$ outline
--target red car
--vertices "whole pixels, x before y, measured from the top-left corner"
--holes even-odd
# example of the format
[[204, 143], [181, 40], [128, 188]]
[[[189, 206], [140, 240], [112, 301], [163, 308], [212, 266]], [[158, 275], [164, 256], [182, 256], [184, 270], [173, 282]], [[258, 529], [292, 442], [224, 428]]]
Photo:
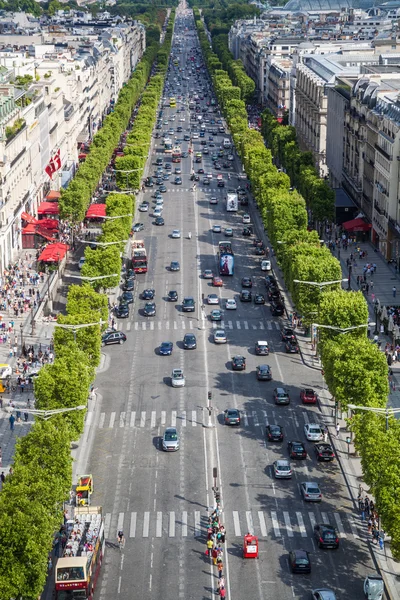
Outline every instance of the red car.
[[223, 285], [223, 280], [219, 277], [213, 277], [212, 285], [215, 287], [222, 287]]
[[316, 393], [313, 389], [309, 388], [305, 388], [307, 389], [302, 389], [300, 393], [300, 398], [304, 405], [305, 404], [316, 404], [317, 402], [318, 397]]

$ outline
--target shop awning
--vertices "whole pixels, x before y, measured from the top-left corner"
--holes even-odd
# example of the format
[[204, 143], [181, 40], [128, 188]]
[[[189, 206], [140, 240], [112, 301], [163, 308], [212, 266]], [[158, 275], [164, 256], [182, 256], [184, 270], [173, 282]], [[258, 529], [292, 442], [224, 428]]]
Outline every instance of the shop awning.
[[29, 214], [25, 212], [24, 211], [21, 215], [21, 219], [27, 222], [28, 223], [36, 223], [37, 221], [37, 219]]
[[36, 224], [40, 226], [50, 230], [54, 230], [58, 229], [59, 225], [59, 221], [57, 219], [45, 218], [36, 222]]
[[86, 214], [86, 218], [98, 218], [105, 217], [106, 215], [106, 204], [95, 204], [95, 203], [90, 205], [88, 209]]
[[57, 201], [59, 200], [61, 195], [59, 191], [52, 190], [47, 194], [46, 199], [47, 202], [52, 202]]
[[68, 245], [61, 243], [53, 243], [55, 244], [50, 244], [43, 250], [38, 259], [39, 261], [46, 262], [58, 262], [63, 259], [68, 249]]
[[58, 203], [52, 202], [42, 202], [38, 207], [38, 214], [41, 215], [47, 214], [51, 215], [52, 214], [54, 215], [59, 214], [59, 208]]
[[35, 234], [36, 230], [36, 226], [35, 223], [29, 223], [29, 224], [25, 226], [22, 230], [22, 235], [30, 235]]
[[371, 229], [372, 225], [364, 221], [365, 220], [361, 218], [357, 218], [343, 223], [342, 225], [346, 231], [351, 232], [359, 232], [368, 231]]

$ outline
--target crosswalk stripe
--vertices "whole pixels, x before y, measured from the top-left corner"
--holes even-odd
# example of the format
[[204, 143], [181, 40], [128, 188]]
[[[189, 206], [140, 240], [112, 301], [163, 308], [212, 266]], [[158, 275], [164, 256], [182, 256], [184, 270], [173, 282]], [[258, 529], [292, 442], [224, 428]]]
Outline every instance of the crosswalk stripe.
[[241, 328], [241, 326], [240, 321], [236, 321], [236, 326], [239, 331]]
[[228, 321], [228, 327], [229, 329], [233, 329], [233, 325], [232, 321]]
[[241, 531], [240, 527], [239, 514], [237, 511], [233, 511], [233, 516], [234, 532], [235, 536], [240, 537], [241, 537]]
[[173, 511], [172, 510], [169, 514], [169, 537], [175, 537], [175, 512]]
[[161, 411], [161, 425], [165, 426], [166, 422], [166, 411]]
[[312, 529], [314, 530], [314, 528], [316, 524], [316, 519], [314, 513], [310, 512], [309, 515], [309, 517]]
[[264, 410], [262, 410], [264, 418], [265, 426], [268, 426], [269, 422], [267, 415], [267, 412]]
[[186, 325], [184, 321], [182, 321], [181, 324], [182, 329], [185, 329], [186, 327]]
[[147, 412], [143, 411], [141, 413], [140, 422], [140, 426], [141, 428], [145, 427], [146, 413]]
[[145, 538], [149, 537], [149, 532], [150, 516], [150, 512], [146, 512], [144, 513], [143, 530], [143, 536], [141, 536]]
[[169, 330], [170, 326], [169, 325], [169, 321], [167, 321], [166, 324], [166, 329]]
[[112, 428], [114, 425], [115, 420], [116, 416], [116, 412], [112, 412], [110, 416], [109, 428]]
[[260, 321], [259, 326], [260, 330], [264, 330], [265, 329], [264, 324], [262, 321]]
[[104, 526], [104, 530], [105, 538], [107, 538], [109, 537], [111, 521], [111, 513], [106, 513], [105, 518]]
[[125, 422], [126, 412], [121, 412], [120, 414], [119, 423], [119, 427], [123, 427], [125, 426]]
[[247, 331], [249, 329], [248, 322], [246, 321], [244, 321], [244, 327]]
[[337, 530], [338, 528], [339, 535], [341, 538], [345, 538], [347, 537], [345, 531], [344, 532], [344, 527], [339, 514], [338, 513], [334, 513], [334, 517], [336, 524]]
[[274, 532], [277, 538], [281, 536], [277, 514], [275, 511], [271, 511], [271, 518], [274, 531]]
[[309, 418], [307, 412], [304, 410], [302, 414], [303, 414], [303, 417], [306, 424], [309, 423]]
[[223, 329], [225, 329], [225, 323], [223, 319], [220, 323], [220, 327]]
[[305, 527], [303, 518], [301, 513], [300, 512], [296, 512], [296, 515], [299, 527], [299, 530], [302, 537], [307, 537], [307, 535]]
[[275, 321], [274, 320], [275, 328], [278, 330], [282, 329], [281, 328], [279, 322]]
[[187, 511], [183, 511], [182, 514], [182, 537], [187, 537], [187, 536], [188, 530], [187, 532], [188, 524], [187, 526], [188, 520], [188, 515]]
[[290, 521], [290, 517], [288, 512], [284, 511], [283, 514], [284, 519], [288, 536], [291, 537], [293, 537], [293, 531], [292, 526]]
[[105, 417], [105, 413], [101, 413], [100, 416], [99, 424], [99, 428], [103, 428], [104, 427]]
[[147, 324], [146, 322], [142, 322], [142, 330], [145, 331], [146, 329]]
[[247, 531], [253, 533], [254, 535], [254, 527], [252, 515], [251, 511], [246, 511], [246, 515]]
[[322, 522], [325, 524], [330, 524], [330, 522], [327, 514], [323, 512], [321, 512]]
[[213, 329], [217, 329], [218, 325], [217, 326], [217, 322], [213, 321], [212, 323], [212, 327]]
[[160, 332], [162, 324], [160, 320], [157, 324], [158, 325], [158, 329]]
[[151, 429], [154, 429], [156, 425], [156, 411], [152, 411], [151, 414]]
[[172, 427], [176, 427], [176, 421], [177, 411], [172, 411], [171, 418], [171, 425]]
[[139, 323], [137, 321], [136, 323], [135, 321], [134, 326], [135, 331], [137, 331], [139, 327]]
[[267, 534], [267, 529], [265, 521], [264, 513], [262, 511], [258, 511], [258, 515], [261, 533], [262, 537], [267, 537], [268, 533]]
[[152, 320], [150, 323], [150, 330], [154, 330], [154, 323]]
[[197, 418], [196, 411], [194, 410], [192, 410], [192, 426], [197, 426]]
[[187, 425], [187, 420], [186, 411], [182, 411], [182, 427], [186, 427]]
[[129, 536], [130, 538], [134, 538], [136, 534], [136, 528], [137, 516], [136, 512], [131, 512], [131, 518], [130, 525]]
[[161, 537], [162, 535], [162, 512], [160, 511], [158, 511], [156, 515], [156, 537]]
[[131, 412], [130, 422], [130, 426], [131, 428], [135, 426], [136, 412], [134, 411]]
[[127, 331], [130, 331], [131, 329], [131, 325], [132, 325], [130, 321], [127, 323]]
[[252, 414], [254, 422], [254, 426], [258, 427], [259, 425], [257, 414], [254, 410]]
[[120, 512], [118, 516], [117, 532], [118, 531], [123, 531], [124, 517], [124, 513], [122, 512]]
[[195, 511], [194, 522], [194, 535], [195, 537], [199, 537], [201, 534], [201, 526], [200, 515], [200, 511]]
[[174, 330], [177, 330], [178, 328], [176, 321], [175, 320], [173, 324], [174, 326]]
[[255, 330], [257, 329], [257, 326], [254, 324], [252, 324], [252, 329]]
[[267, 321], [267, 326], [268, 330], [272, 330], [272, 323], [269, 321]]
[[358, 528], [356, 523], [353, 517], [349, 517], [349, 524], [354, 538], [357, 539], [359, 538], [358, 532]]
[[189, 328], [192, 329], [193, 329], [193, 322], [191, 321], [189, 321]]
[[243, 417], [245, 426], [247, 427], [249, 423], [248, 424], [248, 419], [247, 412], [245, 411], [243, 411]]

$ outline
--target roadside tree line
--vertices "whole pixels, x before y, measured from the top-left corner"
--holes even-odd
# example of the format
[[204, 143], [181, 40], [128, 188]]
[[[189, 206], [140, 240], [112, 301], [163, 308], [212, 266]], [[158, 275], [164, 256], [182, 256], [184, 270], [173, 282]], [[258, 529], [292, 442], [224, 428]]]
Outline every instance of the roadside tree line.
[[[72, 480], [71, 442], [79, 438], [83, 430], [86, 411], [73, 409], [87, 405], [88, 393], [100, 360], [101, 332], [108, 323], [108, 299], [105, 294], [96, 292], [97, 286], [86, 284], [80, 286], [71, 286], [68, 293], [66, 315], [59, 315], [54, 336], [55, 361], [43, 367], [35, 382], [36, 409], [47, 410], [69, 408], [70, 412], [53, 416], [48, 422], [36, 419], [29, 434], [17, 441], [12, 475], [8, 475], [0, 495], [0, 597], [5, 600], [17, 599], [36, 600], [43, 590], [48, 573], [47, 564], [48, 555], [51, 551], [55, 532], [62, 522], [63, 503], [69, 496]], [[126, 128], [134, 105], [147, 82], [153, 59], [159, 58], [158, 74], [153, 78], [157, 81], [163, 78], [165, 71], [164, 61], [170, 50], [175, 12], [172, 11], [163, 47], [149, 48], [128, 84], [121, 91], [114, 113], [107, 118], [103, 129], [97, 134], [88, 159], [62, 196], [62, 215], [77, 221], [82, 219], [103, 170], [107, 165], [120, 136]], [[120, 253], [122, 246], [116, 245], [110, 253], [99, 249], [87, 255], [87, 272], [91, 278], [104, 274], [104, 264], [108, 259], [107, 272], [121, 273]], [[100, 241], [109, 242], [128, 238], [132, 221], [131, 216], [104, 222]], [[118, 216], [133, 213], [135, 200], [128, 194], [109, 194], [106, 203], [107, 216]], [[153, 86], [150, 81], [149, 90], [159, 89], [159, 83]], [[82, 173], [88, 174], [88, 180]]]
[[[339, 262], [320, 240], [317, 231], [309, 231], [307, 205], [301, 193], [295, 189], [289, 175], [279, 170], [274, 163], [272, 153], [259, 132], [248, 128], [247, 112], [238, 87], [234, 85], [227, 72], [221, 68], [221, 62], [211, 48], [198, 12], [195, 11], [195, 19], [204, 59], [210, 73], [221, 108], [231, 131], [236, 148], [250, 181], [254, 197], [264, 225], [273, 246], [288, 289], [298, 312], [308, 326], [315, 324], [319, 336], [318, 347], [327, 384], [334, 400], [342, 411], [348, 411], [348, 404], [385, 409], [388, 401], [388, 368], [385, 356], [367, 337], [368, 307], [361, 292], [345, 291], [341, 288], [342, 272]], [[400, 465], [399, 422], [392, 417], [388, 417], [388, 431], [384, 418], [371, 412], [357, 411], [348, 420], [348, 427], [353, 432], [355, 447], [361, 458], [365, 481], [374, 497], [383, 528], [392, 539], [391, 548], [394, 557], [400, 558], [400, 514], [397, 508], [397, 500], [400, 496]], [[317, 194], [312, 196], [313, 168], [297, 149], [294, 132], [281, 126], [272, 124], [270, 115], [263, 113], [264, 131], [270, 132], [271, 147], [284, 158], [293, 153], [293, 170], [299, 190], [303, 188], [309, 193], [309, 205], [317, 212], [320, 206], [328, 208], [331, 200], [326, 198], [316, 182]], [[329, 285], [310, 285], [302, 282], [324, 283], [338, 281]], [[288, 172], [292, 168], [285, 162]]]

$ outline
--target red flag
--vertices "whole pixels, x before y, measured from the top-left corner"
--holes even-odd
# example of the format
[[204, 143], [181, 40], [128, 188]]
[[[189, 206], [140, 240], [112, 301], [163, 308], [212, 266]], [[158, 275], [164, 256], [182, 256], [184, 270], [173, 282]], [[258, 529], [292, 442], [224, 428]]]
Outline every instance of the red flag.
[[62, 166], [61, 159], [60, 149], [59, 148], [53, 160], [55, 167], [55, 171], [57, 171], [62, 168], [60, 167]]
[[51, 180], [53, 175], [56, 170], [55, 165], [53, 157], [45, 168], [45, 170], [46, 174], [50, 177]]

